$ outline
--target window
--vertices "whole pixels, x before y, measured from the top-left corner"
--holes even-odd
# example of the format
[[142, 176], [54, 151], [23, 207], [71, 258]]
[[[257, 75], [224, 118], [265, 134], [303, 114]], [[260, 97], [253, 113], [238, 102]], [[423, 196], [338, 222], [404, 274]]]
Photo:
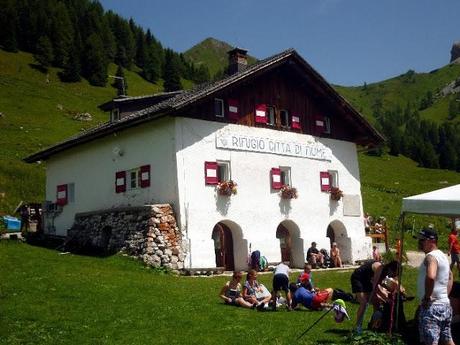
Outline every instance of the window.
[[230, 170], [230, 162], [226, 161], [218, 161], [217, 164], [217, 174], [218, 182], [227, 181], [228, 181], [231, 179]]
[[128, 189], [130, 190], [139, 188], [140, 182], [140, 170], [141, 169], [138, 168], [128, 171]]
[[216, 117], [224, 117], [224, 101], [221, 99], [214, 98], [214, 112]]
[[338, 175], [338, 171], [332, 170], [330, 170], [328, 171], [329, 175], [329, 181], [330, 187], [339, 187]]
[[288, 110], [280, 110], [280, 116], [281, 126], [287, 128], [291, 127], [290, 126], [289, 119], [289, 114]]
[[281, 177], [281, 181], [282, 185], [286, 185], [291, 186], [291, 168], [289, 167], [280, 167]]
[[112, 122], [119, 121], [120, 119], [120, 115], [119, 108], [113, 108], [111, 112], [111, 120]]
[[271, 106], [267, 106], [267, 123], [268, 125], [275, 126], [276, 118], [275, 111], [275, 107]]
[[330, 117], [326, 116], [324, 118], [324, 133], [327, 134], [331, 134], [331, 128]]

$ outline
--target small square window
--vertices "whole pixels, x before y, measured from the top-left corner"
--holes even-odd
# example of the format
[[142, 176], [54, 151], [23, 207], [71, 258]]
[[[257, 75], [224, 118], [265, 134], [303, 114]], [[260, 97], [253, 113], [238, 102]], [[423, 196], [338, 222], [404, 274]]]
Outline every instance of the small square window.
[[231, 179], [230, 168], [230, 162], [226, 161], [218, 161], [217, 164], [218, 164], [217, 171], [217, 177], [219, 182], [228, 181]]
[[224, 117], [224, 101], [221, 99], [214, 98], [214, 112], [216, 117]]
[[327, 134], [331, 134], [331, 126], [330, 117], [326, 116], [324, 118], [324, 133]]
[[339, 187], [338, 173], [339, 172], [334, 170], [330, 170], [328, 171], [329, 175], [329, 183], [330, 187]]
[[128, 172], [128, 189], [130, 190], [139, 188], [140, 184], [140, 169], [133, 169], [129, 171]]
[[281, 175], [281, 181], [282, 185], [286, 185], [290, 186], [292, 185], [291, 180], [291, 168], [289, 167], [280, 167]]
[[291, 127], [290, 126], [289, 119], [289, 111], [287, 110], [280, 110], [280, 116], [281, 126], [287, 128]]
[[276, 119], [275, 112], [275, 107], [271, 106], [268, 106], [267, 109], [267, 124], [274, 127]]

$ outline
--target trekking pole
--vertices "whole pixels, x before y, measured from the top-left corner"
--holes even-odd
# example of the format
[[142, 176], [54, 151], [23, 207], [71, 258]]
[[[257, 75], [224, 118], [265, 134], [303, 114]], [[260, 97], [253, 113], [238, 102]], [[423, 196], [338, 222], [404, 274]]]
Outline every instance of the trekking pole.
[[319, 318], [308, 328], [299, 336], [298, 336], [296, 340], [298, 340], [302, 337], [312, 328], [322, 319], [332, 310], [333, 310], [333, 306], [332, 306]]

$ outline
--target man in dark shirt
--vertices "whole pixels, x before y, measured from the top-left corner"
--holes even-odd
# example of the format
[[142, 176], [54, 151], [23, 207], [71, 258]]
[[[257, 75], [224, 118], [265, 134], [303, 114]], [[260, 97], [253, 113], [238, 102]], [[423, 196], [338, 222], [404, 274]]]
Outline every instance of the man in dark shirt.
[[316, 247], [316, 242], [312, 242], [310, 247], [307, 252], [307, 262], [311, 264], [314, 268], [318, 267], [323, 267], [324, 265], [324, 257]]

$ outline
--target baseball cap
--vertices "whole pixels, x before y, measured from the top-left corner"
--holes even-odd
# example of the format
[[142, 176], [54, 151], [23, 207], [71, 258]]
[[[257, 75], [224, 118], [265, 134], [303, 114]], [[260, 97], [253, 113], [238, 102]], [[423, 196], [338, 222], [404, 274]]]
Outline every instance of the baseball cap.
[[311, 276], [307, 273], [302, 273], [299, 279], [302, 282], [309, 281], [310, 277]]
[[437, 240], [438, 238], [437, 232], [434, 229], [430, 228], [424, 228], [413, 238], [420, 239]]

